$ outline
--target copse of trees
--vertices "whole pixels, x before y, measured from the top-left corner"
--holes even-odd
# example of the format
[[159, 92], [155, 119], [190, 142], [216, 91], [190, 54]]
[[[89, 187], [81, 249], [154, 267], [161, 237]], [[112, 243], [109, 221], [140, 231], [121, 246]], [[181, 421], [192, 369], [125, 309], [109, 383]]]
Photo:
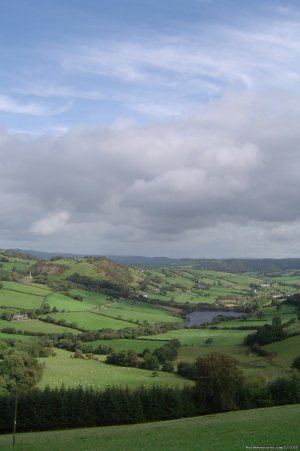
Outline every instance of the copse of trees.
[[244, 342], [247, 346], [251, 346], [255, 343], [261, 346], [274, 342], [279, 341], [285, 339], [287, 335], [282, 326], [283, 325], [276, 323], [271, 325], [266, 324], [258, 328], [256, 333], [247, 335], [244, 340]]
[[87, 276], [80, 275], [79, 273], [75, 273], [71, 275], [66, 279], [91, 291], [103, 293], [109, 296], [112, 296], [116, 298], [126, 298], [130, 296], [130, 292], [127, 287], [122, 285], [111, 282], [107, 280], [99, 280], [91, 278]]
[[135, 367], [152, 370], [158, 370], [161, 364], [164, 371], [173, 371], [173, 366], [171, 362], [177, 358], [178, 352], [178, 348], [180, 345], [179, 340], [175, 339], [170, 341], [161, 347], [156, 349], [152, 354], [148, 349], [146, 349], [138, 355], [135, 351], [131, 350], [128, 351], [114, 352], [107, 356], [105, 363], [121, 366]]
[[31, 388], [41, 380], [43, 372], [43, 366], [30, 354], [30, 350], [20, 349], [9, 346], [6, 349], [3, 345], [1, 348], [0, 373], [0, 393], [3, 394], [14, 393], [18, 390], [27, 390]]
[[296, 370], [300, 371], [300, 355], [298, 356], [297, 356], [294, 360], [292, 364], [292, 368]]
[[190, 362], [182, 361], [178, 363], [177, 368], [177, 373], [181, 376], [191, 380], [196, 380], [197, 374], [197, 370], [195, 362]]

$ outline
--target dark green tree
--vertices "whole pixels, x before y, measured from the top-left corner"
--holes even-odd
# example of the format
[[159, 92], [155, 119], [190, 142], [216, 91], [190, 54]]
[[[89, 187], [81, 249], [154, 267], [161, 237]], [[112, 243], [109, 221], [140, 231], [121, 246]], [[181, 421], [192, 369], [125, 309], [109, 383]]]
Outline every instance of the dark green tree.
[[292, 366], [292, 368], [297, 370], [300, 371], [300, 356], [297, 356], [294, 360]]
[[243, 376], [242, 372], [238, 366], [237, 360], [228, 355], [218, 353], [214, 352], [204, 357], [199, 357], [196, 361], [196, 384], [195, 391], [198, 401], [206, 408], [212, 411], [224, 411], [236, 408], [236, 397], [239, 389], [243, 383]]

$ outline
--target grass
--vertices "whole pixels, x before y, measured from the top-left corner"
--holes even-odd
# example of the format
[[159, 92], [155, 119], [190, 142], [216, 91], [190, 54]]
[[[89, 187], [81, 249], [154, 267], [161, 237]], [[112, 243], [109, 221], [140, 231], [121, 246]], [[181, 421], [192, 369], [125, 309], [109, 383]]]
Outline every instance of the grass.
[[80, 312], [76, 311], [78, 312], [52, 313], [51, 312], [50, 316], [58, 320], [63, 319], [69, 323], [75, 323], [80, 326], [92, 330], [97, 330], [105, 328], [118, 329], [136, 326], [129, 322], [105, 316], [104, 313], [102, 316], [101, 312], [97, 313], [87, 312]]
[[297, 310], [296, 306], [283, 304], [278, 311], [275, 306], [265, 307], [260, 310], [264, 315], [264, 317], [258, 320], [257, 317], [250, 317], [247, 319], [241, 319], [224, 321], [219, 324], [220, 327], [229, 327], [248, 326], [252, 326], [259, 327], [265, 324], [272, 324], [273, 316], [280, 316], [283, 324], [293, 318], [297, 319]]
[[75, 289], [73, 289], [69, 291], [73, 295], [78, 295], [82, 296], [83, 300], [88, 302], [89, 304], [98, 305], [103, 305], [108, 303], [107, 296], [103, 294], [100, 293], [90, 292], [83, 290]]
[[[299, 448], [299, 435], [300, 405], [285, 406], [233, 412], [170, 421], [131, 425], [116, 426], [33, 433], [17, 433], [16, 445], [15, 449], [25, 451], [71, 451], [75, 450], [136, 451], [140, 450], [147, 451], [198, 451], [242, 451], [256, 447], [263, 449], [295, 449]], [[0, 450], [6, 451], [12, 449], [12, 435], [1, 435]]]
[[67, 387], [74, 387], [79, 385], [96, 387], [102, 389], [109, 385], [122, 386], [127, 386], [133, 388], [143, 385], [148, 386], [155, 384], [171, 386], [182, 386], [191, 384], [192, 383], [171, 373], [163, 372], [158, 372], [158, 377], [152, 377], [152, 371], [133, 368], [122, 367], [106, 364], [101, 361], [78, 359], [72, 358], [73, 354], [67, 351], [56, 349], [56, 356], [39, 359], [46, 364], [42, 380], [37, 387], [43, 388], [48, 385], [51, 387], [59, 387], [63, 384]]
[[114, 318], [121, 318], [125, 320], [137, 322], [142, 322], [146, 319], [149, 323], [168, 322], [181, 322], [183, 318], [173, 315], [175, 314], [171, 312], [158, 306], [145, 305], [145, 304], [137, 302], [133, 303], [123, 303], [116, 302], [103, 306], [101, 306], [99, 312]]
[[82, 301], [76, 300], [72, 298], [62, 294], [58, 293], [52, 293], [46, 297], [45, 302], [50, 305], [51, 310], [54, 306], [55, 307], [60, 310], [81, 311], [86, 311], [90, 310], [95, 307], [95, 305], [86, 300]]
[[[23, 330], [29, 332], [41, 332], [50, 334], [55, 333], [61, 333], [66, 332], [70, 333], [70, 332], [74, 334], [79, 333], [78, 331], [73, 329], [37, 320], [32, 319], [20, 321], [6, 321], [0, 319], [0, 329], [7, 327], [12, 327], [18, 330]], [[12, 338], [17, 335], [11, 334]]]
[[265, 349], [270, 352], [276, 352], [277, 356], [274, 359], [274, 364], [286, 368], [290, 368], [296, 356], [300, 356], [300, 336], [293, 336], [295, 337], [290, 337], [282, 341], [277, 342], [264, 346], [264, 350]]
[[34, 295], [44, 297], [51, 292], [47, 287], [35, 284], [27, 284], [15, 282], [7, 281], [6, 281], [2, 283], [5, 289], [6, 289]]
[[[284, 374], [280, 367], [274, 365], [266, 359], [250, 352], [249, 348], [243, 345], [244, 336], [250, 331], [232, 330], [193, 329], [179, 329], [181, 330], [171, 331], [165, 333], [147, 337], [148, 341], [153, 340], [169, 340], [177, 337], [181, 344], [178, 355], [177, 362], [184, 361], [193, 362], [199, 357], [212, 352], [226, 353], [237, 358], [243, 372], [247, 375], [261, 375], [265, 376], [269, 379], [275, 378], [279, 375]], [[205, 343], [207, 338], [213, 338], [213, 343], [209, 345]]]
[[213, 338], [215, 344], [217, 344], [222, 347], [227, 346], [239, 345], [243, 343], [243, 339], [245, 335], [247, 335], [248, 331], [232, 330], [229, 331], [225, 330], [215, 330], [200, 328], [202, 329], [184, 328], [186, 329], [173, 330], [168, 332], [147, 337], [150, 340], [170, 340], [176, 338], [179, 340], [182, 345], [198, 346], [204, 345], [205, 340], [208, 338]]
[[35, 309], [39, 309], [44, 299], [44, 296], [37, 296], [32, 294], [16, 291], [12, 291], [9, 289], [2, 288], [0, 291], [0, 306], [3, 306], [11, 308], [16, 308], [22, 310]]
[[159, 347], [160, 347], [167, 343], [168, 341], [149, 340], [145, 339], [114, 339], [110, 340], [98, 340], [91, 342], [86, 343], [91, 345], [95, 348], [100, 345], [104, 345], [112, 347], [115, 352], [119, 352], [123, 351], [132, 350], [136, 351], [138, 353], [142, 352], [146, 348], [152, 352]]
[[0, 332], [0, 340], [7, 340], [24, 341], [30, 341], [34, 339], [36, 338], [29, 335], [13, 334], [11, 334]]

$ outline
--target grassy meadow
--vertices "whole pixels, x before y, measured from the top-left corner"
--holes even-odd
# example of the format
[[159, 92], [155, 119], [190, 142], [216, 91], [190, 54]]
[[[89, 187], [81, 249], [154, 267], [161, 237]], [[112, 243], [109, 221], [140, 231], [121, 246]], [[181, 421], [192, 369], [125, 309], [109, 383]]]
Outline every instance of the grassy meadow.
[[[143, 424], [69, 430], [31, 433], [17, 433], [15, 450], [30, 451], [37, 450], [41, 451], [96, 450], [114, 451], [118, 450], [127, 451], [137, 450], [150, 451], [171, 451], [175, 449], [181, 451], [241, 451], [258, 447], [262, 449], [298, 449], [300, 445], [299, 438], [300, 405], [284, 406], [226, 413], [176, 420]], [[0, 450], [6, 451], [12, 448], [12, 434], [7, 434], [0, 437]]]
[[98, 360], [73, 358], [74, 353], [57, 349], [55, 356], [40, 359], [41, 362], [45, 362], [45, 366], [43, 378], [37, 387], [44, 388], [47, 386], [54, 387], [59, 387], [63, 384], [66, 388], [71, 387], [75, 387], [79, 385], [86, 387], [93, 387], [103, 389], [110, 385], [128, 387], [133, 388], [141, 386], [149, 386], [155, 384], [170, 386], [178, 386], [191, 385], [191, 382], [172, 373], [158, 371], [156, 377], [152, 376], [152, 371], [148, 370], [117, 366], [106, 364], [97, 356]]

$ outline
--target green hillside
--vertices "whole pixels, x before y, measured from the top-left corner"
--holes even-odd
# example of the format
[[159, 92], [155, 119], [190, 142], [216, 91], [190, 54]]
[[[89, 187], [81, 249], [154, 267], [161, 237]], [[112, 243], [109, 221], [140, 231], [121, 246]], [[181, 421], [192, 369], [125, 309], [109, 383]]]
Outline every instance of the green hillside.
[[[73, 351], [83, 349], [85, 354], [96, 352], [102, 346], [117, 352], [133, 351], [139, 353], [147, 349], [151, 352], [174, 339], [178, 339], [180, 344], [177, 357], [173, 362], [174, 370], [179, 361], [193, 362], [197, 357], [214, 351], [233, 355], [238, 359], [245, 374], [265, 376], [268, 380], [289, 372], [292, 361], [298, 354], [298, 336], [264, 346], [269, 355], [257, 355], [244, 345], [244, 337], [265, 324], [272, 324], [274, 316], [279, 316], [288, 336], [300, 333], [300, 324], [297, 306], [282, 303], [289, 294], [297, 292], [299, 284], [299, 269], [268, 273], [233, 273], [202, 268], [194, 262], [186, 261], [179, 266], [155, 267], [127, 267], [103, 257], [90, 257], [72, 258], [52, 257], [50, 261], [24, 255], [5, 252], [0, 255], [0, 339], [27, 341], [44, 339], [57, 348], [56, 357], [49, 357], [41, 387], [48, 383], [54, 387], [62, 380], [72, 387], [82, 383], [84, 373], [88, 374], [88, 383], [96, 384], [89, 367], [96, 363], [86, 358], [73, 360], [65, 350]], [[195, 309], [199, 311], [208, 309], [221, 310], [239, 309], [248, 313], [246, 317], [226, 320], [212, 326], [188, 328], [185, 315]], [[125, 368], [130, 377], [126, 378], [130, 386], [138, 386], [143, 378], [141, 369]], [[114, 367], [114, 383], [124, 385], [123, 368]], [[163, 384], [167, 374], [162, 372], [155, 382]], [[13, 316], [20, 314], [28, 314], [28, 319], [18, 320]], [[107, 364], [101, 363], [103, 371], [97, 372], [105, 375]], [[103, 362], [107, 356], [97, 354], [97, 359]], [[72, 365], [72, 379], [67, 375]], [[104, 376], [105, 384], [113, 381]]]
[[[152, 451], [173, 451], [174, 449], [182, 451], [241, 451], [258, 447], [264, 447], [264, 449], [297, 449], [300, 445], [299, 435], [300, 405], [294, 405], [235, 412], [154, 423], [97, 428], [31, 433], [23, 433], [17, 434], [16, 445], [15, 449], [25, 451], [57, 451], [80, 450], [131, 451], [135, 450]], [[0, 445], [0, 450], [6, 451], [12, 448], [12, 434], [1, 436]]]

